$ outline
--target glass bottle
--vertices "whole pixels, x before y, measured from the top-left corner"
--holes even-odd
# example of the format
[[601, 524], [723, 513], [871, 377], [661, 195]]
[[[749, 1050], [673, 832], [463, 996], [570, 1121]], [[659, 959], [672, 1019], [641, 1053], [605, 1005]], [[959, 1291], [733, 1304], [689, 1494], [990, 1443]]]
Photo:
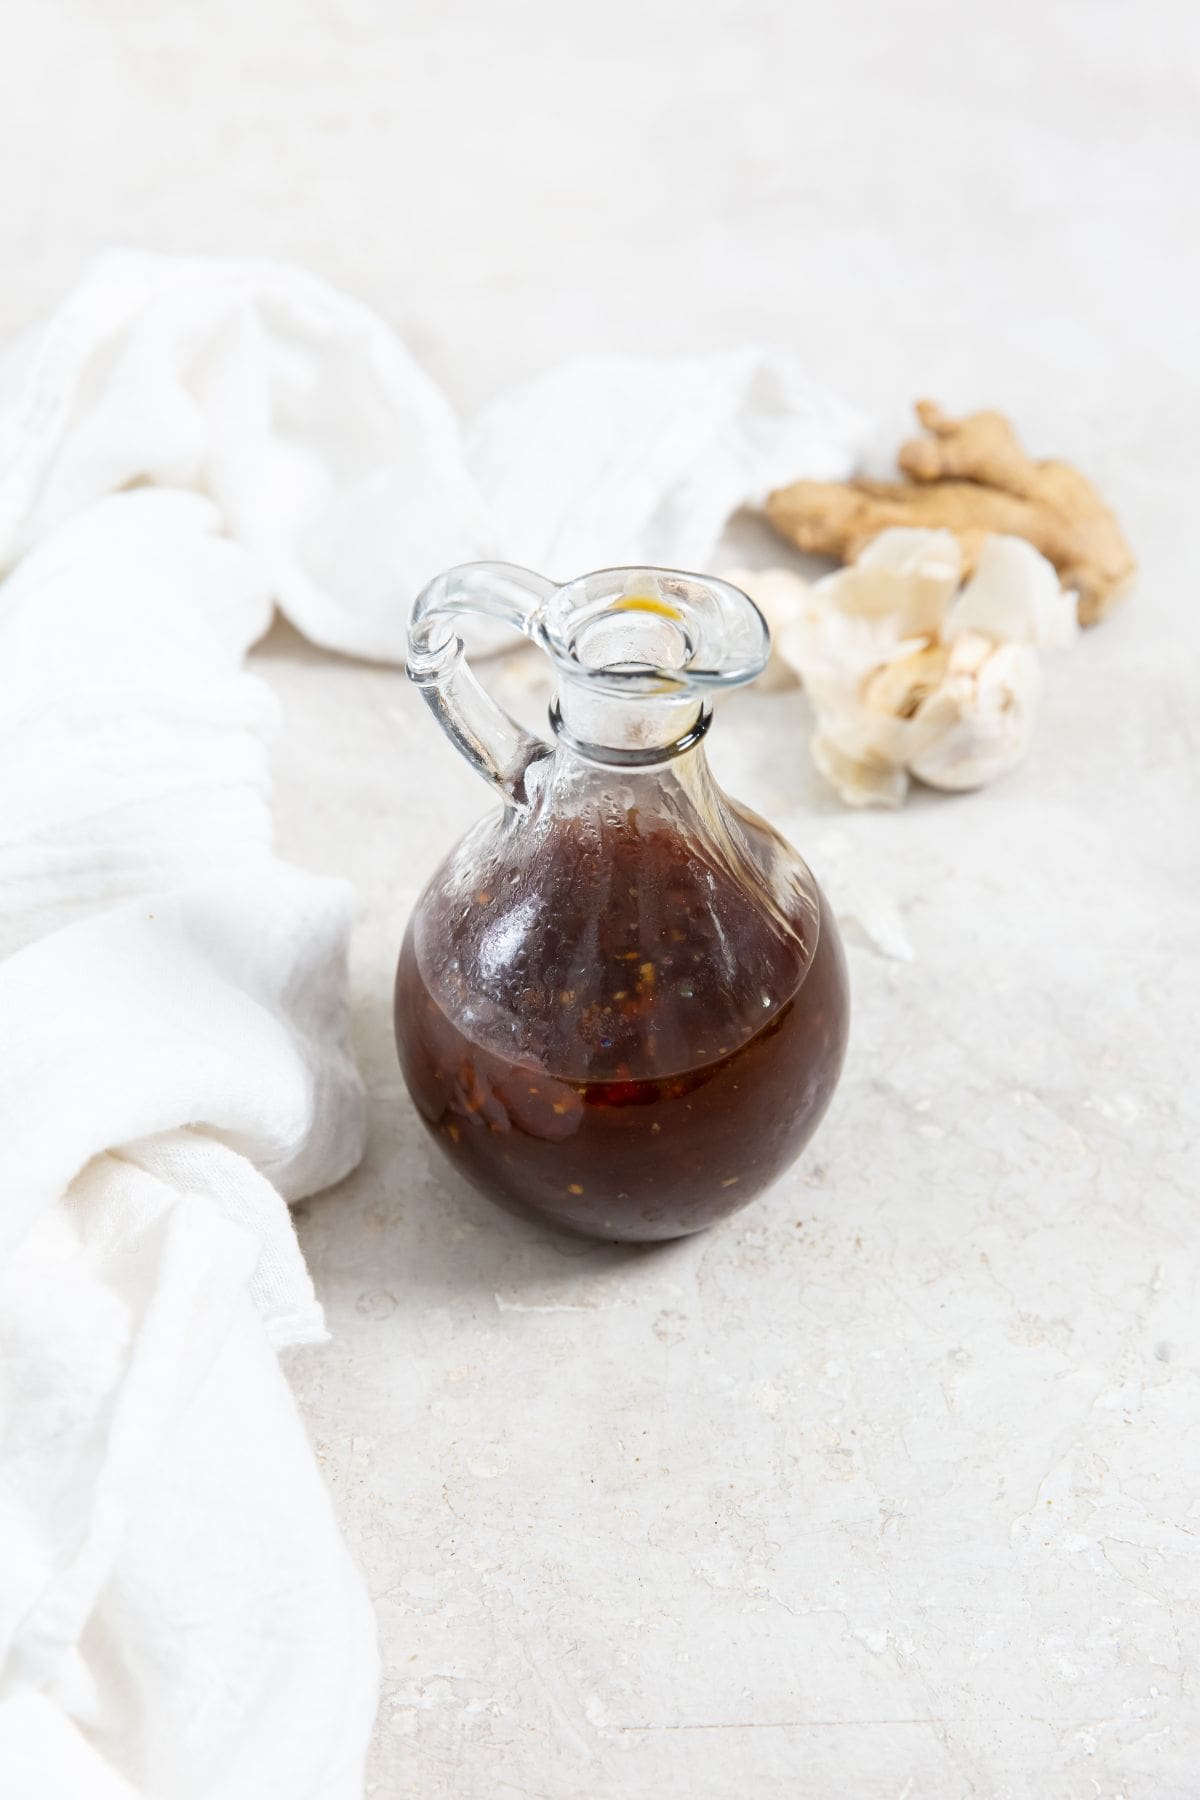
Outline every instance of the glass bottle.
[[[742, 592], [718, 580], [661, 569], [608, 569], [559, 586], [515, 566], [473, 563], [440, 575], [420, 595], [411, 620], [407, 669], [449, 737], [498, 791], [504, 804], [467, 833], [434, 875], [413, 913], [400, 955], [395, 994], [396, 1037], [403, 1074], [421, 1116], [455, 1167], [492, 1200], [577, 1232], [614, 1241], [665, 1239], [697, 1231], [747, 1203], [795, 1160], [823, 1116], [841, 1069], [848, 1025], [847, 975], [836, 924], [807, 865], [767, 823], [727, 798], [713, 780], [703, 747], [714, 692], [752, 679], [763, 669], [770, 641], [761, 615]], [[456, 624], [461, 615], [483, 615], [520, 629], [551, 657], [558, 679], [550, 743], [523, 730], [486, 695], [468, 668]]]

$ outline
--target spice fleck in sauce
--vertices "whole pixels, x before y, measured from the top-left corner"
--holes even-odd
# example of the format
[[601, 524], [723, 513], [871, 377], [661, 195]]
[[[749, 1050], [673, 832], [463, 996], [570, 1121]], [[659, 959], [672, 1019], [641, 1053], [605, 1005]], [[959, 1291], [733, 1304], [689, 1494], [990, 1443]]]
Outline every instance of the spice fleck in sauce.
[[552, 827], [533, 866], [511, 887], [502, 881], [422, 910], [422, 926], [406, 936], [395, 985], [397, 1037], [404, 1075], [421, 1114], [456, 1167], [491, 1199], [588, 1235], [629, 1241], [668, 1238], [697, 1231], [749, 1201], [795, 1159], [823, 1115], [843, 1063], [848, 1015], [845, 969], [836, 928], [821, 928], [819, 909], [785, 928], [714, 859], [668, 829], [610, 822], [600, 834], [567, 820]]

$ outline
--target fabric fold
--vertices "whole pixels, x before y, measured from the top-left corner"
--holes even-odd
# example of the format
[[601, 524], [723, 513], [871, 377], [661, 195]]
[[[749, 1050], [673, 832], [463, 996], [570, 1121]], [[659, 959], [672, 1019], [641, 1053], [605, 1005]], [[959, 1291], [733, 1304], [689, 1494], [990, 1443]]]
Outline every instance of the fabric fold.
[[266, 264], [122, 253], [103, 258], [59, 309], [0, 355], [0, 1203], [0, 1792], [17, 1800], [350, 1800], [360, 1793], [378, 1671], [370, 1613], [274, 1351], [319, 1340], [325, 1329], [285, 1204], [338, 1181], [361, 1155], [365, 1101], [347, 1041], [348, 886], [286, 866], [272, 849], [268, 747], [277, 706], [243, 661], [279, 606], [313, 641], [345, 653], [401, 661], [410, 601], [439, 568], [474, 557], [523, 558], [562, 578], [620, 561], [704, 565], [732, 509], [788, 478], [848, 474], [862, 433], [858, 420], [786, 358], [746, 349], [706, 359], [586, 359], [504, 394], [467, 428], [393, 333], [366, 309], [304, 274]]

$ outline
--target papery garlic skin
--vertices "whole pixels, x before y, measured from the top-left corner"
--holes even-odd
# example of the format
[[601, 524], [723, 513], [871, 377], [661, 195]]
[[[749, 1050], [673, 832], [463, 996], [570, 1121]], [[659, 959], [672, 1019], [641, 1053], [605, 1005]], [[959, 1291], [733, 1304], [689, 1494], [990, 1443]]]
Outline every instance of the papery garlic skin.
[[1022, 642], [1042, 648], [1067, 648], [1080, 635], [1074, 593], [1062, 589], [1055, 568], [1028, 541], [1010, 536], [993, 536], [984, 541], [974, 573], [947, 613], [940, 635], [948, 641], [965, 631], [975, 631], [997, 642]]
[[771, 639], [771, 654], [767, 667], [756, 683], [759, 692], [797, 686], [797, 675], [779, 653], [779, 643], [783, 633], [801, 616], [812, 587], [802, 576], [787, 568], [770, 568], [754, 571], [742, 568], [723, 571], [721, 578], [746, 593], [762, 614], [769, 628]]
[[867, 755], [857, 757], [841, 749], [833, 738], [818, 732], [811, 737], [810, 748], [817, 768], [847, 805], [863, 807], [872, 805], [896, 807], [902, 804], [908, 789], [908, 777], [904, 769], [871, 760]]
[[936, 632], [962, 582], [963, 558], [959, 541], [950, 531], [897, 528], [883, 531], [862, 550], [854, 562], [816, 585], [824, 590], [828, 582], [838, 582], [837, 602], [841, 612], [875, 619], [900, 639]]
[[812, 750], [817, 765], [847, 805], [900, 805], [912, 775], [931, 786], [956, 791], [980, 787], [1008, 772], [1026, 755], [1031, 739], [1042, 678], [1038, 648], [1068, 644], [1076, 632], [1073, 595], [1063, 593], [1052, 565], [1023, 540], [996, 536], [985, 543], [972, 579], [960, 589], [962, 560], [957, 540], [948, 532], [898, 528], [881, 533], [852, 565], [812, 585], [802, 612], [780, 635], [779, 653], [801, 678], [817, 715]]

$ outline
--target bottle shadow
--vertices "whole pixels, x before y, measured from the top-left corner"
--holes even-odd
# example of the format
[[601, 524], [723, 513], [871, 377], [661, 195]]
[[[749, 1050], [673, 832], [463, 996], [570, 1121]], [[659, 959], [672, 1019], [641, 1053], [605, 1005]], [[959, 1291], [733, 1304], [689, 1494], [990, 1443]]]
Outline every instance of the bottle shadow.
[[634, 1244], [587, 1238], [485, 1199], [443, 1159], [426, 1133], [406, 1093], [393, 1087], [386, 1096], [374, 1096], [368, 1150], [358, 1168], [340, 1183], [292, 1208], [301, 1244], [332, 1328], [348, 1311], [363, 1313], [476, 1301], [503, 1311], [590, 1311], [600, 1306], [614, 1283], [635, 1273], [661, 1274], [688, 1251], [689, 1238]]

